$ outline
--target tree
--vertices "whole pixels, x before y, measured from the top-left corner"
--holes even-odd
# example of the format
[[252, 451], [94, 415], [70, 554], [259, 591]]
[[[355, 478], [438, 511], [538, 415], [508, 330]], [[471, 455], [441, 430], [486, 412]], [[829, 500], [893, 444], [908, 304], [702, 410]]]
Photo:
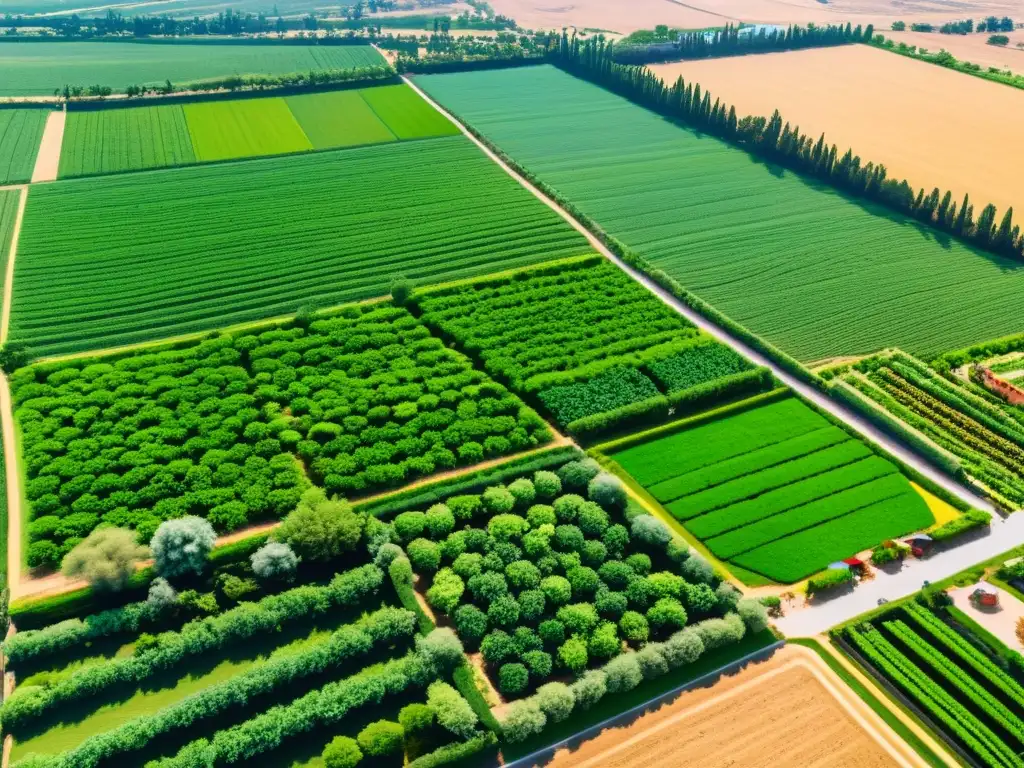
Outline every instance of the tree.
[[251, 558], [251, 563], [254, 574], [259, 578], [266, 580], [290, 580], [294, 575], [298, 565], [299, 559], [287, 544], [270, 541], [254, 553]]
[[588, 655], [586, 642], [582, 638], [574, 636], [565, 641], [558, 649], [558, 657], [561, 664], [566, 668], [573, 672], [578, 673], [583, 671], [586, 667], [588, 663]]
[[413, 288], [413, 284], [403, 276], [398, 275], [393, 278], [390, 285], [390, 292], [393, 301], [396, 306], [405, 306], [411, 296]]
[[450, 684], [440, 681], [435, 681], [429, 685], [427, 692], [427, 705], [432, 710], [441, 726], [460, 737], [466, 739], [470, 738], [474, 734], [478, 721], [478, 717], [465, 699]]
[[62, 574], [69, 579], [86, 579], [94, 588], [116, 591], [125, 587], [135, 571], [136, 563], [148, 554], [147, 549], [137, 543], [135, 533], [129, 530], [117, 528], [96, 529], [65, 556], [62, 566]]
[[746, 626], [748, 632], [753, 633], [757, 633], [767, 628], [768, 624], [767, 608], [759, 601], [751, 598], [743, 598], [736, 603], [736, 611]]
[[8, 374], [12, 373], [18, 369], [28, 364], [32, 356], [30, 351], [21, 342], [8, 342], [0, 347], [0, 370]]
[[607, 508], [619, 508], [624, 507], [627, 498], [625, 489], [620, 479], [610, 473], [602, 472], [594, 477], [588, 484], [588, 498], [602, 507]]
[[366, 726], [357, 736], [358, 745], [366, 756], [373, 758], [379, 758], [394, 754], [402, 749], [404, 734], [402, 727], [397, 723], [385, 720], [380, 720]]
[[354, 768], [362, 760], [363, 754], [356, 740], [345, 736], [338, 736], [333, 739], [324, 750], [322, 757], [326, 768]]
[[348, 552], [354, 551], [362, 536], [364, 517], [354, 512], [347, 501], [335, 498], [329, 500], [321, 489], [313, 488], [303, 494], [297, 506], [284, 520], [271, 536], [274, 540], [288, 544], [297, 555], [307, 562], [325, 562], [339, 557]]
[[561, 479], [555, 473], [541, 470], [535, 473], [533, 478], [535, 491], [538, 496], [545, 500], [552, 500], [561, 493], [562, 487]]
[[592, 670], [585, 673], [570, 686], [577, 707], [584, 710], [588, 709], [599, 701], [607, 691], [607, 677], [602, 670]]
[[659, 599], [646, 613], [649, 624], [657, 628], [667, 627], [675, 629], [680, 629], [686, 625], [687, 615], [685, 610], [680, 602], [673, 598], [668, 597]]
[[568, 685], [558, 682], [551, 682], [539, 687], [534, 698], [537, 704], [550, 722], [559, 722], [567, 719], [571, 714], [575, 706], [575, 699]]
[[643, 679], [643, 675], [635, 653], [626, 653], [613, 659], [604, 666], [603, 670], [606, 676], [608, 693], [621, 693], [634, 689]]
[[177, 593], [165, 578], [157, 577], [150, 585], [147, 600], [147, 608], [151, 617], [156, 618], [161, 616], [173, 606], [177, 603]]
[[499, 689], [507, 696], [513, 697], [518, 695], [525, 691], [529, 683], [529, 676], [527, 668], [523, 664], [514, 662], [503, 664], [499, 670]]
[[641, 643], [646, 641], [649, 636], [649, 625], [647, 619], [641, 614], [635, 611], [626, 611], [620, 620], [619, 625], [625, 638], [632, 643]]
[[512, 743], [523, 741], [543, 731], [547, 721], [546, 717], [536, 702], [529, 700], [521, 700], [513, 703], [509, 706], [501, 723], [503, 736]]
[[424, 538], [419, 538], [410, 542], [406, 547], [407, 554], [415, 572], [423, 574], [430, 574], [437, 570], [441, 561], [441, 549], [436, 543]]
[[480, 609], [473, 605], [464, 605], [455, 610], [454, 621], [459, 637], [472, 644], [479, 642], [487, 632], [488, 626], [487, 616]]
[[666, 524], [650, 515], [644, 514], [634, 518], [631, 524], [631, 534], [633, 538], [651, 547], [664, 549], [672, 539], [671, 531]]
[[163, 576], [169, 578], [201, 573], [205, 567], [210, 553], [216, 541], [216, 534], [209, 522], [199, 517], [190, 516], [166, 521], [160, 525], [153, 537], [151, 543], [156, 571]]
[[425, 636], [416, 637], [415, 643], [418, 654], [439, 670], [449, 670], [462, 663], [464, 650], [461, 642], [452, 629], [445, 627], [435, 629]]

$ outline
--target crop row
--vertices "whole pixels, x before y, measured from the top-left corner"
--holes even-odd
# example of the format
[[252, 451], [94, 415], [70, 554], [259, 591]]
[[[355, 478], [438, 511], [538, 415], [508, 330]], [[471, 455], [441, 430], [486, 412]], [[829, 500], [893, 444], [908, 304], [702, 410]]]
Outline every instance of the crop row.
[[887, 475], [897, 473], [896, 467], [881, 457], [871, 456], [859, 461], [790, 484], [756, 496], [738, 501], [730, 506], [692, 518], [675, 502], [666, 507], [676, 516], [687, 521], [687, 527], [700, 537], [713, 535], [760, 520], [791, 508], [833, 495], [838, 492]]
[[899, 502], [905, 499], [911, 503], [920, 503], [920, 497], [908, 487], [906, 479], [897, 473], [884, 476], [833, 494], [813, 502], [792, 508], [750, 524], [732, 529], [718, 535], [706, 539], [706, 544], [717, 557], [730, 559], [741, 553], [837, 518], [855, 513], [860, 510], [882, 502], [888, 502], [895, 518], [900, 514]]
[[[495, 263], [511, 267], [585, 253], [586, 240], [459, 136], [415, 144], [396, 144], [284, 158], [60, 182], [31, 190], [20, 240], [10, 335], [43, 355], [144, 340], [293, 312], [307, 303], [329, 305], [385, 294], [394, 274], [416, 280], [464, 277], [492, 270]], [[396, 210], [402, 210], [402, 227], [390, 226]], [[246, 210], [246, 227], [238, 227], [239, 210]]]
[[713, 465], [651, 485], [647, 489], [657, 500], [664, 503], [686, 496], [697, 494], [760, 471], [795, 460], [849, 440], [849, 435], [838, 427], [826, 426], [732, 458], [726, 459]]
[[648, 366], [650, 374], [663, 390], [670, 392], [687, 389], [709, 381], [739, 373], [752, 367], [750, 363], [727, 347], [720, 344], [709, 344], [685, 349], [671, 357], [653, 361]]
[[695, 517], [744, 500], [850, 464], [870, 456], [872, 452], [861, 441], [847, 439], [843, 442], [806, 455], [788, 462], [772, 466], [717, 485], [710, 489], [685, 496], [674, 503], [673, 511], [685, 518]]
[[1017, 768], [1021, 762], [1011, 753], [1007, 755], [1008, 748], [978, 719], [882, 636], [876, 628], [866, 630], [850, 629], [849, 635], [858, 649], [868, 661], [906, 693], [942, 727], [947, 729], [986, 765], [992, 768]]
[[404, 309], [382, 304], [354, 305], [327, 319], [276, 326], [264, 332], [221, 336], [168, 351], [136, 351], [113, 361], [77, 359], [21, 369], [11, 380], [23, 440], [31, 512], [29, 560], [33, 565], [53, 562], [102, 521], [137, 529], [147, 540], [161, 520], [188, 514], [203, 514], [221, 531], [290, 512], [307, 482], [293, 457], [301, 458], [317, 483], [330, 492], [348, 495], [399, 484], [404, 480], [534, 446], [550, 438], [545, 422], [502, 386], [491, 381], [460, 354], [447, 349]]
[[44, 128], [50, 111], [46, 109], [0, 109], [0, 185], [28, 182], [31, 178]]

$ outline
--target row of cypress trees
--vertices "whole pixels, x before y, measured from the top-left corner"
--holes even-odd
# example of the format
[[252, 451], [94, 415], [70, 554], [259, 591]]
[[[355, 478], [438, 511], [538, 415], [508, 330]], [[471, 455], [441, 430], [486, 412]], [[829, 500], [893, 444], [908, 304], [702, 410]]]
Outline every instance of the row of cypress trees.
[[889, 177], [884, 164], [864, 163], [851, 149], [841, 154], [837, 146], [826, 142], [824, 133], [816, 140], [784, 121], [777, 109], [770, 118], [755, 116], [738, 117], [734, 106], [726, 104], [696, 83], [687, 83], [681, 76], [671, 85], [667, 85], [647, 67], [616, 63], [614, 44], [595, 39], [583, 41], [563, 33], [558, 49], [552, 52], [554, 62], [570, 73], [595, 82], [639, 104], [705, 132], [714, 135], [792, 170], [824, 181], [850, 194], [880, 203], [944, 232], [1001, 255], [1024, 259], [1024, 241], [1019, 226], [1014, 224], [1012, 206], [999, 219], [995, 205], [987, 204], [975, 217], [975, 208], [967, 194], [958, 206], [951, 191], [942, 192], [937, 186], [929, 193], [923, 188], [917, 191], [906, 181]]

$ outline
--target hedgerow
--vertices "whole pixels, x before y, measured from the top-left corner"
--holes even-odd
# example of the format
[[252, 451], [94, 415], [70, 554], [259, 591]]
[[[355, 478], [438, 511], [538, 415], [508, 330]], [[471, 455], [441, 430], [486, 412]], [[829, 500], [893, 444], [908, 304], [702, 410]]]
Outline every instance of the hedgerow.
[[70, 548], [100, 523], [135, 529], [148, 541], [161, 521], [190, 514], [205, 517], [221, 532], [290, 513], [307, 483], [297, 458], [328, 495], [351, 496], [541, 444], [550, 438], [544, 422], [513, 395], [446, 347], [404, 309], [377, 304], [349, 307], [334, 316], [303, 324], [284, 324], [265, 331], [221, 336], [158, 351], [138, 351], [116, 356], [42, 364], [19, 370], [11, 379], [16, 415], [23, 433], [27, 496], [31, 509], [29, 565], [56, 565]]

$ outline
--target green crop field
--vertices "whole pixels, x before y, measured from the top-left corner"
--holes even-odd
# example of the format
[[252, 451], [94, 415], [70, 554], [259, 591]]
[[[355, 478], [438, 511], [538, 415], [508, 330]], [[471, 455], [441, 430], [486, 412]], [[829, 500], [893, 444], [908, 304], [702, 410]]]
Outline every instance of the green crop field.
[[49, 110], [43, 109], [2, 109], [0, 113], [0, 184], [24, 183], [30, 180]]
[[403, 84], [386, 86], [362, 90], [361, 95], [378, 116], [383, 120], [399, 139], [405, 139], [459, 134], [459, 129], [412, 90]]
[[[554, 419], [563, 425], [662, 395], [652, 378], [662, 382], [666, 392], [707, 385], [729, 375], [752, 370], [752, 364], [705, 335], [613, 264], [599, 255], [531, 267], [512, 273], [461, 281], [455, 284], [417, 291], [412, 300], [422, 313], [423, 321], [482, 362], [486, 370], [522, 393], [535, 394]], [[661, 375], [685, 368], [688, 376]], [[751, 374], [750, 385], [756, 387], [759, 381]]]
[[928, 527], [935, 521], [925, 501], [894, 464], [874, 454], [864, 443], [850, 437], [795, 398], [787, 398], [612, 453], [612, 457], [709, 548], [716, 557], [777, 582], [790, 584], [825, 568], [828, 564], [875, 545], [888, 538]]
[[503, 172], [462, 136], [434, 140], [181, 169], [56, 182], [31, 189], [19, 244], [10, 335], [42, 355], [101, 348], [290, 313], [307, 304], [332, 305], [385, 294], [395, 274], [417, 280], [459, 278], [587, 252], [586, 240]]
[[416, 77], [417, 84], [594, 219], [599, 225], [735, 320], [802, 360], [865, 354], [893, 345], [924, 356], [1019, 331], [1020, 296], [1024, 293], [1024, 267], [939, 236], [922, 225], [765, 164], [717, 140], [680, 127], [597, 86], [546, 66]]
[[60, 157], [59, 174], [61, 178], [190, 164], [196, 161], [183, 108], [180, 104], [87, 111], [73, 111], [68, 114]]
[[396, 137], [369, 106], [357, 89], [324, 93], [308, 94], [287, 97], [286, 101], [292, 113], [314, 148], [319, 149], [394, 141]]
[[0, 85], [0, 96], [52, 95], [54, 90], [67, 85], [107, 85], [120, 92], [130, 85], [161, 85], [168, 79], [175, 84], [232, 75], [263, 74], [269, 75], [332, 69], [346, 69], [385, 65], [383, 57], [369, 45], [340, 46], [222, 44], [180, 44], [124, 42], [0, 42], [0, 72], [5, 73]]
[[290, 153], [313, 149], [311, 144], [282, 97], [184, 104], [184, 111], [196, 159], [201, 162]]

